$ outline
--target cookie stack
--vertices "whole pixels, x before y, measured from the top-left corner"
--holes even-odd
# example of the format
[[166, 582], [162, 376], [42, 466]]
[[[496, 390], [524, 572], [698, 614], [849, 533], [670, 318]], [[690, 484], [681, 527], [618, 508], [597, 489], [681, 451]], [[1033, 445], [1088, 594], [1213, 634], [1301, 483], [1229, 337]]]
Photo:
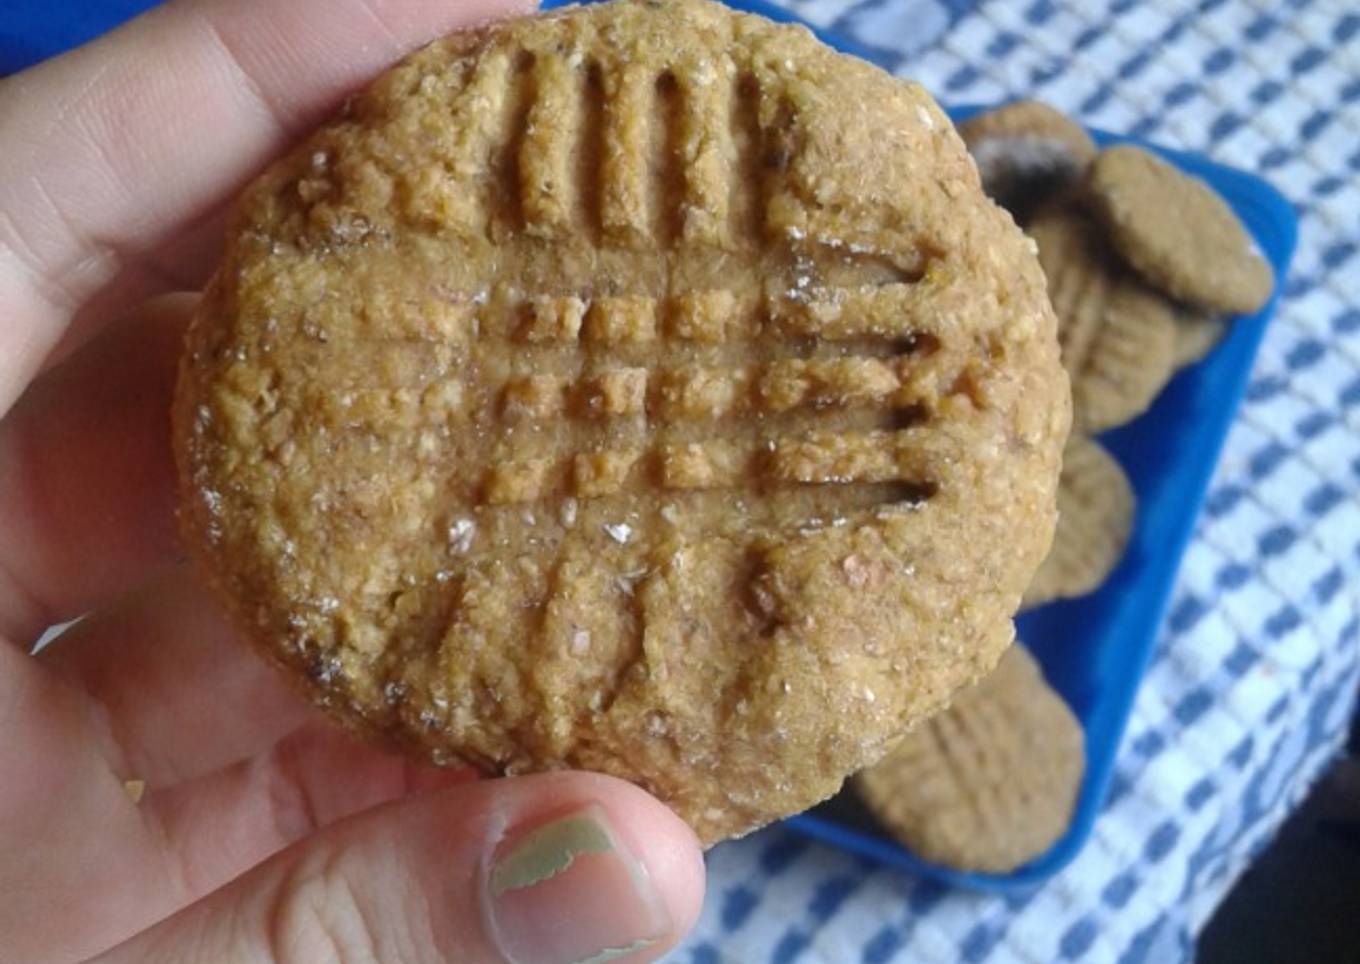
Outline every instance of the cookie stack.
[[1124, 424], [1146, 411], [1174, 373], [1206, 355], [1223, 334], [1229, 315], [1259, 310], [1273, 289], [1273, 272], [1229, 207], [1211, 188], [1136, 145], [1120, 144], [1100, 150], [1083, 128], [1046, 104], [1022, 100], [972, 117], [958, 128], [976, 161], [986, 192], [1008, 209], [1035, 242], [1058, 319], [1063, 361], [1071, 379], [1074, 408], [1074, 436], [1067, 449], [1059, 499], [1060, 520], [1054, 548], [1026, 594], [1026, 605], [1083, 594], [1096, 588], [1118, 560], [1132, 525], [1133, 494], [1119, 467], [1089, 436]]
[[[1072, 382], [1074, 433], [1066, 446], [1058, 496], [1059, 519], [1052, 548], [1024, 596], [1026, 607], [1095, 591], [1118, 563], [1130, 536], [1135, 506], [1133, 491], [1119, 464], [1091, 435], [1122, 425], [1146, 411], [1177, 369], [1203, 358], [1223, 335], [1229, 315], [1259, 310], [1273, 290], [1272, 271], [1230, 209], [1210, 188], [1138, 146], [1122, 144], [1101, 150], [1083, 128], [1046, 104], [1026, 100], [976, 115], [959, 126], [988, 194], [1009, 211], [1035, 242], [1058, 321], [1063, 363]], [[891, 756], [854, 778], [858, 795], [887, 830], [924, 858], [964, 869], [1004, 873], [1045, 851], [1066, 830], [1085, 768], [1081, 727], [1022, 646], [1015, 646], [996, 671], [910, 734]]]
[[1230, 208], [1211, 188], [1140, 147], [1122, 143], [1101, 150], [1079, 125], [1047, 105], [1025, 100], [969, 118], [958, 128], [977, 164], [986, 191], [1009, 211], [1037, 243], [1059, 322], [1065, 364], [1073, 380], [1074, 426], [1091, 433], [1113, 428], [1142, 413], [1176, 369], [1204, 357], [1223, 332], [1225, 316], [1256, 311], [1265, 303], [1273, 287], [1272, 270]]

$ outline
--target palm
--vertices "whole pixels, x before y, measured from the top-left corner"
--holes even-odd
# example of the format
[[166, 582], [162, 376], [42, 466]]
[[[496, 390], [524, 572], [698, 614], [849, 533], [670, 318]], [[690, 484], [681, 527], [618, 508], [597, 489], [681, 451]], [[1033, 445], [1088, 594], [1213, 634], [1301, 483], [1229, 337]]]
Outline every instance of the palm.
[[[0, 941], [11, 960], [68, 960], [99, 953], [195, 901], [324, 824], [461, 775], [421, 770], [354, 742], [319, 719], [235, 639], [183, 561], [174, 534], [168, 409], [181, 333], [195, 297], [182, 294], [133, 310], [146, 297], [172, 289], [200, 287], [212, 265], [223, 202], [264, 161], [368, 75], [425, 39], [508, 6], [501, 0], [465, 4], [320, 0], [287, 3], [201, 0], [162, 7], [113, 37], [0, 83], [0, 355], [0, 717], [6, 730], [0, 754]], [[83, 613], [92, 614], [35, 657], [28, 648], [45, 625]]]

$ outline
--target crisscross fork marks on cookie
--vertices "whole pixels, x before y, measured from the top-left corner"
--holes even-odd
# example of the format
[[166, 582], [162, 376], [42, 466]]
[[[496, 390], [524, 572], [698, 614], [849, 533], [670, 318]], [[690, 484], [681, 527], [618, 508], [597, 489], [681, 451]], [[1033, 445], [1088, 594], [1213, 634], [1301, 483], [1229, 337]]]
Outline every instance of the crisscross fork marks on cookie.
[[838, 486], [903, 481], [926, 491], [936, 486], [937, 453], [922, 443], [923, 427], [850, 433], [821, 432], [751, 441], [743, 437], [654, 446], [649, 452], [636, 447], [601, 448], [558, 458], [534, 456], [496, 464], [488, 470], [483, 491], [486, 503], [496, 505], [572, 496], [586, 500], [616, 494], [628, 489], [694, 490], [751, 488], [754, 492], [771, 486], [805, 484]]
[[811, 805], [994, 660], [1012, 635], [1007, 619], [1051, 532], [1058, 452], [1069, 414], [1042, 277], [1019, 232], [978, 190], [975, 171], [939, 109], [920, 88], [818, 46], [809, 35], [700, 0], [621, 0], [489, 25], [415, 52], [249, 188], [227, 237], [227, 256], [195, 323], [175, 411], [186, 530], [242, 623], [324, 703], [359, 728], [395, 736], [439, 762], [470, 761], [497, 772], [570, 767], [616, 773], [653, 790], [710, 841]]
[[730, 58], [701, 58], [665, 69], [607, 62], [579, 51], [524, 51], [516, 58], [499, 51], [478, 62], [454, 107], [478, 106], [479, 123], [469, 126], [454, 143], [449, 170], [476, 178], [499, 177], [501, 186], [478, 204], [441, 197], [436, 211], [465, 230], [495, 219], [498, 208], [516, 220], [526, 235], [549, 239], [585, 234], [615, 247], [638, 248], [685, 243], [728, 249], [759, 244], [762, 220], [757, 214], [764, 138], [759, 125], [761, 92], [752, 75], [740, 74]]

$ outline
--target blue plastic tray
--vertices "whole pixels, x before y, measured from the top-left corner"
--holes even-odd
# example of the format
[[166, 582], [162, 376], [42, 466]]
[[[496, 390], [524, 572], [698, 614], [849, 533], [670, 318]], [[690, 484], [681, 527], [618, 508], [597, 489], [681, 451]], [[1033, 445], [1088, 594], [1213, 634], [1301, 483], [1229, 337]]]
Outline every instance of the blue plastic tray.
[[[1068, 831], [1045, 853], [1009, 874], [972, 873], [925, 861], [881, 833], [868, 813], [848, 793], [784, 822], [789, 826], [888, 865], [953, 884], [987, 891], [1019, 891], [1034, 887], [1070, 862], [1085, 843], [1106, 795], [1115, 759], [1137, 690], [1151, 656], [1167, 601], [1226, 434], [1245, 390], [1255, 354], [1276, 303], [1296, 241], [1296, 220], [1292, 207], [1272, 186], [1254, 175], [1194, 155], [1092, 129], [1098, 144], [1127, 140], [1142, 144], [1209, 183], [1236, 211], [1275, 270], [1276, 291], [1260, 312], [1233, 320], [1226, 336], [1204, 360], [1178, 373], [1143, 417], [1100, 438], [1128, 473], [1139, 504], [1128, 549], [1116, 570], [1097, 592], [1080, 599], [1051, 603], [1018, 617], [1018, 635], [1030, 646], [1049, 680], [1073, 710], [1085, 730], [1087, 765], [1077, 805]], [[804, 23], [797, 16], [760, 0], [726, 0], [730, 6], [784, 22]], [[805, 24], [830, 46], [874, 62], [880, 58], [850, 41]], [[956, 121], [982, 109], [976, 105], [949, 110]]]

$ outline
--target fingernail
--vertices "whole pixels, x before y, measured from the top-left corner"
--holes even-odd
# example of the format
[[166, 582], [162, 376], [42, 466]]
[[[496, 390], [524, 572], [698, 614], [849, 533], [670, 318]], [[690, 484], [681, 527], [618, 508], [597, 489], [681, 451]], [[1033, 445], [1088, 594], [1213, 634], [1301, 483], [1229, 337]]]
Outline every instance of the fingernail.
[[672, 921], [643, 864], [622, 843], [601, 806], [593, 804], [550, 821], [511, 830], [493, 849], [482, 877], [482, 898], [490, 935], [509, 964], [603, 964], [645, 949], [671, 933]]

